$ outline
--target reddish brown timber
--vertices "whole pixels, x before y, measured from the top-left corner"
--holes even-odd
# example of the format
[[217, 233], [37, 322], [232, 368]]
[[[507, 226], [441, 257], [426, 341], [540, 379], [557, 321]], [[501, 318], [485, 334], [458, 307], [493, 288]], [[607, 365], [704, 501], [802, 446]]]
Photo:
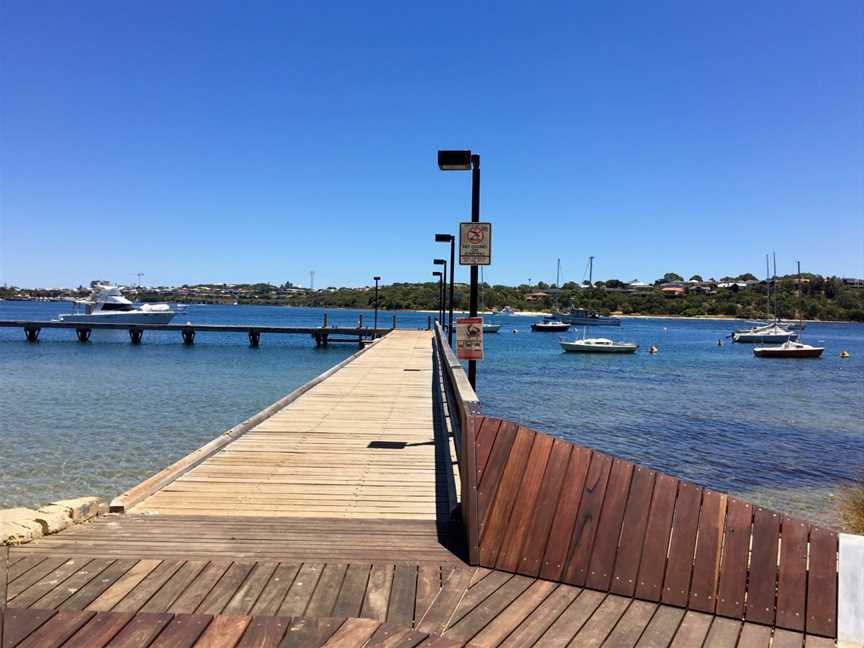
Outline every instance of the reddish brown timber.
[[477, 508], [480, 537], [482, 536], [489, 510], [496, 496], [500, 479], [503, 474], [518, 428], [516, 424], [504, 421], [501, 425], [496, 436], [482, 479], [478, 481]]
[[127, 625], [134, 615], [130, 613], [119, 613], [97, 612], [94, 617], [64, 644], [64, 648], [102, 648]]
[[147, 648], [191, 648], [202, 634], [210, 622], [212, 617], [205, 615], [176, 615], [151, 644]]
[[702, 488], [690, 483], [681, 481], [679, 486], [672, 526], [672, 534], [670, 542], [662, 599], [663, 603], [684, 607], [687, 603], [690, 585], [690, 580], [702, 499]]
[[479, 417], [476, 419], [477, 433], [476, 451], [477, 471], [477, 479], [478, 483], [482, 480], [497, 434], [502, 422], [500, 419], [485, 417]]
[[[523, 573], [526, 559], [524, 550], [527, 538], [531, 530], [530, 525], [532, 517], [538, 506], [538, 499], [553, 444], [552, 437], [536, 432], [527, 463], [523, 472], [521, 483], [514, 491], [515, 502], [509, 520], [504, 531], [504, 538], [496, 565], [498, 569]], [[481, 560], [484, 553], [481, 539]]]
[[743, 618], [745, 608], [745, 598], [752, 520], [752, 507], [749, 503], [730, 497], [728, 497], [723, 550], [718, 588], [716, 614], [735, 618]]
[[690, 609], [713, 613], [716, 605], [716, 595], [719, 572], [723, 533], [726, 515], [727, 495], [705, 489], [701, 509], [689, 602]]
[[566, 562], [577, 515], [581, 502], [592, 454], [589, 449], [578, 447], [573, 447], [549, 536], [539, 577], [557, 582], [561, 578]]
[[609, 590], [613, 574], [615, 559], [621, 534], [621, 528], [634, 470], [633, 464], [616, 458], [612, 466], [589, 565], [589, 571], [586, 584], [590, 588], [605, 591]]
[[749, 585], [747, 595], [746, 617], [748, 621], [764, 624], [773, 625], [775, 614], [775, 607], [778, 543], [780, 526], [779, 514], [760, 508], [755, 508], [752, 537]]
[[659, 602], [662, 592], [663, 580], [666, 566], [666, 559], [679, 480], [658, 472], [656, 480], [645, 535], [645, 540], [640, 561], [639, 573], [635, 591], [638, 598]]
[[803, 631], [805, 626], [807, 573], [807, 543], [809, 532], [809, 523], [785, 515], [781, 522], [781, 542], [779, 568], [776, 626], [793, 630]]
[[602, 508], [612, 462], [611, 456], [594, 452], [592, 456], [578, 514], [576, 518], [572, 539], [562, 580], [567, 583], [581, 586], [585, 584], [598, 521]]
[[612, 593], [628, 596], [633, 596], [636, 586], [639, 566], [651, 504], [656, 472], [637, 465], [635, 470], [622, 525], [622, 533], [615, 564], [614, 574], [610, 589]]
[[810, 534], [809, 572], [808, 580], [806, 632], [810, 634], [832, 637], [836, 636], [837, 584], [837, 562], [838, 536], [836, 532], [818, 527], [811, 527]]

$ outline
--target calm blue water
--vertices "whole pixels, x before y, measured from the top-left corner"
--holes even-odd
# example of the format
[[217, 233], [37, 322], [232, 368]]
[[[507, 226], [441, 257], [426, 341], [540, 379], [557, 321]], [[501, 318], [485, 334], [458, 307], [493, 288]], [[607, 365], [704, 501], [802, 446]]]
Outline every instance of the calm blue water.
[[[530, 333], [530, 317], [509, 317], [498, 335], [487, 335], [487, 359], [479, 367], [478, 390], [485, 413], [507, 418], [770, 506], [832, 522], [833, 493], [840, 482], [862, 476], [864, 464], [864, 324], [809, 324], [804, 339], [827, 347], [821, 360], [766, 360], [753, 357], [750, 345], [715, 344], [734, 326], [732, 322], [630, 319], [620, 328], [597, 329], [594, 333], [637, 342], [643, 347], [634, 356], [600, 356], [560, 353], [557, 334]], [[354, 352], [350, 345], [317, 350], [309, 337], [263, 335], [261, 348], [251, 349], [242, 335], [199, 334], [194, 347], [180, 345], [179, 335], [146, 332], [142, 346], [132, 346], [125, 332], [94, 332], [91, 344], [78, 344], [71, 330], [43, 330], [38, 345], [26, 344], [21, 330], [0, 330], [2, 433], [0, 437], [0, 506], [40, 504], [60, 497], [93, 494], [114, 496], [214, 437]], [[192, 305], [179, 322], [319, 325], [323, 310], [272, 307]], [[69, 307], [54, 303], [1, 302], [0, 319], [50, 319]], [[353, 325], [360, 311], [328, 311], [331, 324]], [[397, 312], [400, 325], [426, 327], [426, 314]], [[660, 352], [652, 356], [645, 351], [654, 343]], [[841, 360], [842, 349], [852, 356]]]

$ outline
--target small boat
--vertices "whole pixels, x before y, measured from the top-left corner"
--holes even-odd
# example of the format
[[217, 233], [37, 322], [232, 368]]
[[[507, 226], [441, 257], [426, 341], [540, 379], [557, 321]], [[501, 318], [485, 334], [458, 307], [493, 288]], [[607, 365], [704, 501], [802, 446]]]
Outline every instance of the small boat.
[[76, 305], [83, 308], [83, 312], [76, 312], [59, 315], [59, 321], [79, 323], [158, 324], [168, 324], [177, 313], [167, 304], [144, 304], [136, 308], [132, 302], [123, 296], [119, 288], [109, 282], [93, 281], [91, 285], [91, 294], [88, 299], [74, 301]]
[[572, 341], [560, 340], [560, 344], [564, 351], [571, 352], [598, 353], [633, 353], [639, 348], [639, 344], [624, 342], [615, 342], [606, 338], [584, 338]]
[[532, 331], [539, 332], [562, 332], [566, 331], [570, 328], [570, 324], [553, 319], [549, 319], [539, 322], [535, 322], [531, 324]]
[[484, 321], [483, 328], [483, 333], [497, 333], [500, 329], [502, 325], [493, 323], [485, 323]]
[[793, 358], [819, 358], [824, 351], [824, 347], [817, 347], [795, 341], [790, 340], [776, 346], [758, 347], [754, 347], [753, 352], [755, 356], [760, 357]]
[[508, 316], [514, 315], [515, 313], [513, 309], [509, 306], [504, 306], [500, 311], [498, 314]]
[[572, 308], [567, 312], [555, 312], [554, 314], [557, 319], [575, 326], [620, 326], [622, 321], [618, 318], [600, 315], [588, 309], [580, 308]]
[[755, 327], [751, 329], [736, 331], [732, 336], [733, 341], [739, 343], [754, 343], [777, 344], [797, 340], [798, 334], [795, 332], [781, 327], [776, 324], [769, 324], [771, 325]]

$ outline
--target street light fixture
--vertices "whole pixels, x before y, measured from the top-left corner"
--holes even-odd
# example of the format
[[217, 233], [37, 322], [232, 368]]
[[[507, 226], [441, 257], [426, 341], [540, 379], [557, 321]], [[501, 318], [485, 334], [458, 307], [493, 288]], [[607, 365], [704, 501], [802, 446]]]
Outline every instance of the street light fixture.
[[455, 240], [455, 236], [448, 234], [435, 234], [435, 242], [450, 242], [450, 264], [449, 287], [449, 300], [448, 343], [452, 348], [453, 341], [452, 339], [453, 333], [453, 320], [454, 298]]
[[[441, 171], [472, 171], [471, 222], [479, 222], [480, 198], [480, 156], [472, 153], [468, 150], [438, 150], [438, 166]], [[478, 266], [472, 265], [470, 269], [470, 300], [469, 313], [472, 318], [477, 316], [479, 296], [478, 283]], [[468, 360], [468, 376], [471, 386], [476, 389], [476, 360]]]
[[438, 320], [440, 324], [444, 316], [442, 315], [444, 308], [443, 300], [444, 290], [443, 285], [443, 280], [444, 274], [439, 271], [434, 271], [432, 276], [437, 276], [439, 279], [439, 299]]
[[381, 278], [380, 276], [374, 276], [373, 279], [375, 282], [375, 307], [374, 314], [373, 339], [377, 337], [378, 307], [379, 309], [379, 282]]

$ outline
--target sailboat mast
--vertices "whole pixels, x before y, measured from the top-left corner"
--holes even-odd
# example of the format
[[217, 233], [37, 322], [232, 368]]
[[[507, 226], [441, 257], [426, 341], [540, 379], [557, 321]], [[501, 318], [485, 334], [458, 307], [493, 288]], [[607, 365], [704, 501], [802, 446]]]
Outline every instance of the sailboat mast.
[[589, 288], [594, 286], [593, 285], [593, 261], [594, 257], [593, 256], [589, 256]]
[[769, 256], [766, 252], [766, 319], [770, 319], [771, 303], [770, 271], [769, 262]]
[[797, 263], [798, 283], [797, 290], [798, 288], [799, 316], [799, 326], [803, 321], [803, 313], [802, 290], [801, 280], [800, 259]]
[[779, 319], [779, 315], [777, 311], [777, 281], [776, 258], [776, 251], [772, 252], [773, 256], [773, 266], [772, 285], [774, 288], [774, 305], [773, 309], [775, 314], [775, 319]]
[[556, 282], [556, 288], [560, 288], [560, 256], [557, 260]]

